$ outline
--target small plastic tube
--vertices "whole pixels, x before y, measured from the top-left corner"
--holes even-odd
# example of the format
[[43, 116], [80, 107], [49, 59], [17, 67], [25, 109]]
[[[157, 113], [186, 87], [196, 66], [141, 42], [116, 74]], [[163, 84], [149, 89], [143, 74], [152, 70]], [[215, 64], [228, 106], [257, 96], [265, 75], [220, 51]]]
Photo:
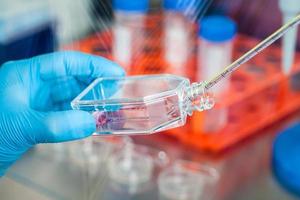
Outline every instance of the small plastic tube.
[[143, 29], [145, 21], [145, 16], [147, 13], [149, 6], [149, 0], [132, 0], [128, 1], [120, 0], [114, 0], [113, 4], [115, 19], [115, 24], [113, 28], [113, 55], [115, 60], [125, 68], [125, 70], [128, 70], [135, 55], [141, 53], [142, 47], [141, 43], [143, 42], [144, 38], [144, 33]]
[[[234, 36], [236, 35], [236, 24], [229, 18], [225, 16], [209, 16], [201, 20], [199, 24], [199, 40], [198, 63], [198, 81], [203, 80], [207, 80], [211, 78], [219, 72], [223, 70], [226, 66], [230, 64], [232, 60], [232, 49]], [[214, 87], [213, 91], [217, 94], [222, 92], [228, 88], [229, 82], [227, 77], [227, 81], [224, 81], [220, 84]]]
[[[294, 60], [295, 54], [295, 50], [297, 38], [297, 27], [294, 27], [288, 32], [283, 36], [283, 40], [282, 55], [283, 55], [282, 62], [282, 69], [283, 73], [288, 74], [290, 73]], [[281, 11], [283, 15], [283, 23], [287, 23], [288, 22], [296, 16], [300, 11], [300, 4], [299, 0], [280, 0], [279, 2], [279, 6]]]
[[187, 0], [164, 0], [163, 4], [164, 10], [164, 45], [165, 49], [164, 54], [166, 60], [170, 67], [170, 71], [174, 74], [185, 76], [187, 75], [186, 63], [188, 58], [188, 55], [192, 49], [190, 40], [192, 31], [191, 32], [192, 24], [184, 14], [184, 12], [189, 4]]
[[[198, 81], [203, 80], [207, 80], [215, 76], [218, 72], [223, 70], [226, 66], [230, 64], [232, 60], [232, 49], [234, 36], [236, 35], [236, 25], [230, 18], [223, 16], [209, 16], [202, 20], [199, 24], [199, 41], [198, 64]], [[204, 132], [213, 132], [217, 131], [221, 129], [226, 125], [228, 116], [228, 110], [225, 108], [214, 109], [216, 110], [207, 111], [205, 116], [202, 128]], [[230, 82], [230, 78], [228, 76], [212, 89], [212, 91], [216, 97], [220, 97], [229, 87]]]

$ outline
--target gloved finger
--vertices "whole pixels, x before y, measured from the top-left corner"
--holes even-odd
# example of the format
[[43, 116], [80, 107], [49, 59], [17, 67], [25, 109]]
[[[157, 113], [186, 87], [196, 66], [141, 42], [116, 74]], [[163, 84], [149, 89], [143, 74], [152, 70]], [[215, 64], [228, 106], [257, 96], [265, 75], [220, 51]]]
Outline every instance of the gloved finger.
[[[53, 111], [62, 110], [60, 106], [59, 109], [56, 109], [57, 105], [59, 105], [62, 103], [66, 103], [70, 105], [70, 102], [83, 90], [86, 86], [81, 83], [78, 83], [78, 81], [72, 77], [65, 77], [65, 78], [48, 82], [44, 84], [37, 90], [36, 95], [31, 98], [30, 102], [31, 108], [32, 108], [39, 111]], [[69, 110], [72, 107], [68, 106]], [[65, 110], [67, 109], [62, 109]]]
[[91, 78], [99, 77], [116, 76], [124, 76], [124, 70], [119, 66], [115, 63], [109, 60], [102, 57], [86, 54], [78, 52], [72, 52], [68, 51], [66, 52], [58, 52], [35, 57], [36, 61], [41, 66], [40, 71], [40, 75], [43, 80], [53, 79], [65, 76], [81, 76]]
[[63, 77], [65, 78], [61, 78], [54, 81], [51, 88], [51, 98], [53, 102], [53, 104], [69, 101], [69, 102], [75, 98], [87, 85], [85, 85], [81, 83], [76, 79], [73, 77]]
[[87, 76], [77, 76], [76, 78], [78, 81], [79, 82], [85, 85], [88, 85], [93, 82], [96, 78]]
[[[31, 107], [36, 110], [43, 111], [52, 111], [56, 110], [55, 107], [58, 104], [64, 103], [68, 103], [70, 105], [70, 103], [81, 91], [87, 87], [87, 85], [83, 84], [73, 77], [65, 77], [45, 83], [37, 90], [36, 95], [32, 96], [31, 100]], [[68, 107], [71, 108], [70, 106]]]
[[[70, 101], [65, 101], [56, 103], [53, 105], [54, 109], [56, 109], [56, 111], [61, 111], [72, 110], [71, 104]], [[84, 110], [87, 111], [89, 110]]]
[[[46, 87], [41, 88], [41, 89], [33, 100], [31, 104], [35, 110], [44, 111], [60, 111], [73, 109], [71, 107], [71, 101], [81, 92], [88, 86], [84, 84], [79, 82], [75, 78], [71, 77], [65, 77], [54, 81]], [[102, 84], [97, 85], [89, 92], [85, 95], [84, 100], [100, 100], [112, 98], [118, 98], [122, 86], [120, 82], [116, 80], [109, 80], [102, 82]], [[98, 105], [96, 110], [105, 110], [112, 111], [117, 110], [121, 107], [118, 105], [109, 105], [111, 106], [106, 105], [104, 106]], [[91, 106], [91, 111], [95, 111], [95, 107]], [[50, 95], [48, 94], [50, 91]]]
[[[51, 95], [52, 103], [53, 107], [58, 105], [60, 109], [58, 110], [64, 110], [71, 109], [70, 102], [81, 92], [88, 86], [76, 80], [75, 78], [71, 77], [65, 77], [54, 82], [56, 83], [52, 85], [51, 90]], [[91, 101], [98, 100], [109, 99], [110, 97], [114, 95], [118, 96], [118, 92], [121, 86], [120, 81], [116, 80], [108, 80], [106, 81], [102, 81], [101, 84], [96, 84], [91, 91], [87, 93], [84, 97], [84, 100], [93, 100]], [[99, 106], [96, 108], [100, 110], [104, 109], [104, 107]], [[105, 106], [105, 108], [111, 110], [108, 106]]]
[[42, 84], [38, 89], [37, 87], [36, 92], [33, 93], [36, 95], [30, 95], [30, 106], [35, 110], [44, 111], [51, 110], [53, 103], [51, 97], [51, 87], [52, 83], [50, 82], [49, 82]]
[[37, 141], [40, 143], [49, 143], [69, 141], [84, 138], [89, 136], [96, 130], [96, 126], [95, 121], [92, 115], [87, 112], [76, 110], [71, 110], [67, 111], [53, 112], [46, 114], [44, 121], [44, 126], [46, 130], [46, 134], [41, 134]]

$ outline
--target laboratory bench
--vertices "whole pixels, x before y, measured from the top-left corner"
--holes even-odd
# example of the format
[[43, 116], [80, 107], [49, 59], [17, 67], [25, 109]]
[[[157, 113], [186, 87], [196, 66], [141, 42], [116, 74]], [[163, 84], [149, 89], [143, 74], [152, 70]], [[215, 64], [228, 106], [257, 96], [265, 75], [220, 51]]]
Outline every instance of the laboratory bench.
[[[66, 144], [53, 144], [39, 145], [28, 152], [18, 161], [0, 181], [0, 199], [6, 200], [21, 199], [57, 200], [96, 199], [158, 199], [157, 188], [139, 195], [132, 197], [120, 194], [114, 194], [114, 190], [107, 188], [108, 178], [107, 174], [102, 165], [107, 159], [107, 155], [104, 151], [100, 149], [96, 156], [88, 156], [78, 145], [73, 148], [73, 154], [65, 153], [65, 147], [75, 144], [64, 143]], [[191, 148], [179, 143], [174, 139], [164, 133], [147, 136], [138, 136], [133, 138], [134, 143], [154, 147], [154, 149], [160, 149], [167, 153], [171, 159], [178, 158], [206, 164], [217, 170], [219, 174], [218, 180], [210, 191], [214, 195], [213, 200], [264, 200], [268, 199], [277, 200], [292, 200], [297, 198], [288, 193], [278, 184], [273, 175], [271, 166], [272, 144], [275, 136], [284, 129], [295, 122], [300, 120], [300, 111], [273, 126], [265, 128], [253, 136], [222, 152], [217, 154], [211, 154], [197, 150]], [[94, 161], [101, 157], [101, 161]], [[102, 139], [95, 136], [96, 139]]]

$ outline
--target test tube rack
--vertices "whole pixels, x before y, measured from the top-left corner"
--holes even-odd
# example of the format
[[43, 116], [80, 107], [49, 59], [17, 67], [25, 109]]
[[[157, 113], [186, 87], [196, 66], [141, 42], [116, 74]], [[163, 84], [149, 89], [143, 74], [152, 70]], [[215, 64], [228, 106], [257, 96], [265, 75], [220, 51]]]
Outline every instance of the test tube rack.
[[[281, 48], [277, 45], [272, 45], [247, 63], [238, 70], [232, 74], [230, 87], [226, 93], [218, 99], [214, 109], [209, 111], [197, 112], [189, 119], [186, 126], [169, 131], [166, 134], [176, 138], [180, 141], [189, 146], [214, 153], [220, 152], [245, 139], [254, 134], [261, 133], [263, 129], [281, 120], [291, 114], [300, 109], [300, 52], [296, 54], [296, 61], [292, 72], [289, 76], [285, 76], [281, 71]], [[164, 59], [163, 34], [163, 24], [162, 15], [150, 15], [146, 19], [143, 44], [143, 50], [136, 55], [133, 55], [131, 66], [127, 72], [128, 75], [168, 73], [173, 73], [172, 65]], [[65, 47], [65, 49], [70, 49], [98, 55], [114, 60], [112, 53], [112, 30], [106, 30], [89, 36], [73, 43]], [[188, 77], [194, 81], [197, 67], [197, 37], [195, 33], [191, 38], [193, 46], [190, 47], [190, 53], [185, 64], [185, 74], [180, 74]], [[209, 132], [203, 132], [203, 126], [205, 120], [214, 120], [214, 117], [207, 118], [213, 112], [222, 112], [222, 110], [227, 112], [227, 121], [226, 125], [217, 131]], [[234, 45], [233, 59], [237, 58], [257, 44], [259, 40], [243, 35], [238, 35], [235, 40]]]

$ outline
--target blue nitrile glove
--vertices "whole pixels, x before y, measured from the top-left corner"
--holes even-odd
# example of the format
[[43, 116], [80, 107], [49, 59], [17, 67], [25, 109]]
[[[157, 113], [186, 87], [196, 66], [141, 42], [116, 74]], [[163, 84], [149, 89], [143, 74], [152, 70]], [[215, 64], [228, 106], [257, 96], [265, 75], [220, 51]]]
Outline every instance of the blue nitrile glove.
[[84, 54], [77, 52], [57, 52], [59, 53], [48, 54], [24, 60], [7, 62], [0, 69], [0, 176], [4, 174], [5, 170], [26, 151], [35, 144], [40, 143], [50, 143], [68, 141], [83, 138], [92, 134], [96, 126], [93, 118], [88, 112], [80, 111], [70, 110], [70, 101], [86, 87], [95, 77], [116, 76], [124, 76], [124, 71], [114, 63], [101, 57]]

